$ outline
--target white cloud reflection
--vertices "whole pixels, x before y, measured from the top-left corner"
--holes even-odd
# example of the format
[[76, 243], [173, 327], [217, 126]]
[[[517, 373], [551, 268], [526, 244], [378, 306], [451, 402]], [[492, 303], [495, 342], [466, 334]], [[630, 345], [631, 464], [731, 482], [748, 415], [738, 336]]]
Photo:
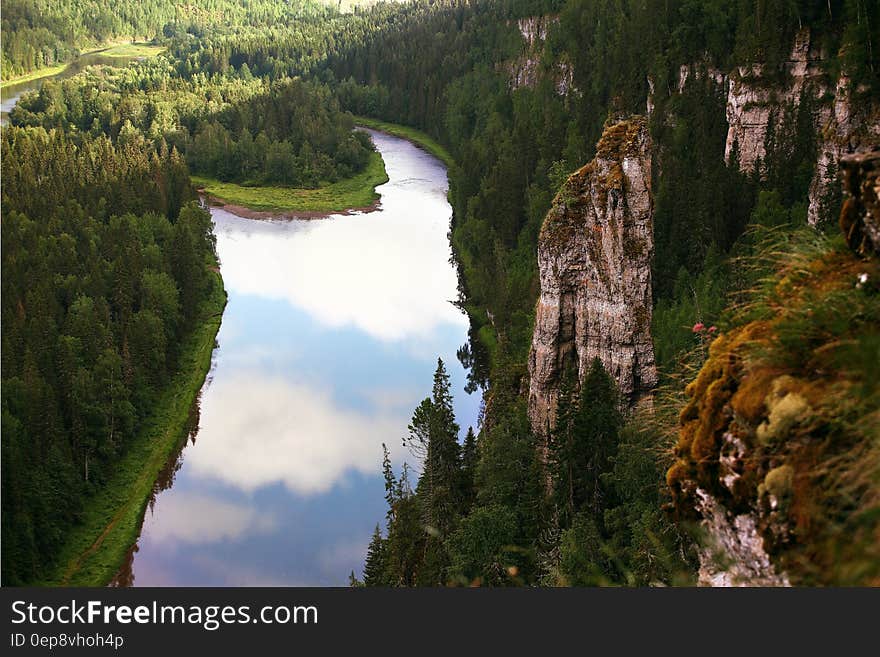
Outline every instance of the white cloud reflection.
[[[213, 210], [224, 281], [228, 289], [238, 293], [285, 300], [306, 312], [324, 325], [335, 327], [353, 325], [377, 339], [389, 341], [413, 337], [429, 337], [439, 324], [466, 325], [466, 318], [449, 302], [457, 297], [456, 273], [449, 261], [448, 233], [451, 210], [445, 196], [442, 167], [409, 144], [396, 144], [382, 148], [392, 182], [381, 187], [382, 207], [379, 212], [307, 221], [257, 221], [239, 218], [222, 210]], [[421, 177], [398, 178], [398, 169]]]
[[197, 443], [197, 457], [189, 460], [194, 475], [216, 479], [245, 491], [252, 491], [269, 484], [280, 483], [297, 494], [313, 494], [327, 492], [349, 472], [376, 474], [381, 466], [381, 444], [385, 441], [398, 459], [405, 456], [401, 444], [401, 428], [406, 426], [404, 417], [382, 414], [371, 415], [337, 407], [329, 395], [313, 387], [260, 373], [238, 372], [234, 378], [217, 379], [203, 402], [200, 435], [210, 437]]
[[223, 501], [203, 495], [184, 492], [180, 493], [174, 492], [173, 499], [163, 500], [161, 507], [161, 522], [150, 523], [146, 532], [150, 539], [154, 541], [199, 544], [211, 543], [224, 540], [233, 540], [249, 534], [272, 532], [277, 526], [277, 519], [272, 515], [258, 510], [248, 505]]

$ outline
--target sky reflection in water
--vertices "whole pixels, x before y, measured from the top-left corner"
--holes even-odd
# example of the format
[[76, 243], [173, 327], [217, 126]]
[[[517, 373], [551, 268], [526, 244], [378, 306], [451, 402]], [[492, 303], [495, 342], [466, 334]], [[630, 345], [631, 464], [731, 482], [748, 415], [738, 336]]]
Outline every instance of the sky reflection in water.
[[186, 448], [172, 488], [161, 493], [147, 514], [132, 566], [135, 585], [344, 585], [352, 568], [359, 574], [373, 526], [384, 519], [384, 493], [381, 475], [382, 442], [387, 443], [397, 464], [409, 456], [400, 444], [414, 406], [429, 393], [437, 356], [443, 357], [452, 376], [458, 420], [464, 429], [475, 422], [480, 396], [464, 394], [465, 375], [454, 353], [466, 341], [467, 319], [450, 303], [456, 296], [456, 281], [447, 238], [451, 209], [446, 199], [446, 174], [441, 164], [406, 141], [373, 132], [391, 181], [380, 188], [383, 203], [380, 212], [312, 221], [252, 221], [214, 210], [221, 267], [229, 297], [210, 381], [202, 393], [200, 425], [194, 443]]

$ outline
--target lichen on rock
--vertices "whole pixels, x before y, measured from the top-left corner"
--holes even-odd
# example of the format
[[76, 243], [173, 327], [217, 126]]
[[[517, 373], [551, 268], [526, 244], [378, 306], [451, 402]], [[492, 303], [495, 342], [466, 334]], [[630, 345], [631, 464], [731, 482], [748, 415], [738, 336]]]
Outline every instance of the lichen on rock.
[[651, 320], [651, 259], [653, 255], [653, 201], [651, 191], [651, 144], [645, 117], [636, 116], [607, 125], [598, 145], [595, 159], [572, 174], [558, 193], [544, 221], [539, 239], [538, 257], [541, 291], [536, 310], [535, 327], [529, 361], [529, 415], [535, 432], [545, 436], [553, 424], [558, 393], [565, 368], [573, 366], [581, 379], [597, 356], [618, 385], [624, 399], [633, 404], [650, 392], [658, 381], [649, 329]]

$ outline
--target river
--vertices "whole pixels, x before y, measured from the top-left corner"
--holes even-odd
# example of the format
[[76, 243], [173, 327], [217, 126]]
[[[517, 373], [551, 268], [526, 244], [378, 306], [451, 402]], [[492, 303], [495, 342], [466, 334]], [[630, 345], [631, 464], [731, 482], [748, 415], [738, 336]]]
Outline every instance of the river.
[[0, 89], [0, 124], [5, 125], [8, 119], [8, 114], [25, 92], [39, 89], [44, 81], [52, 79], [61, 79], [73, 76], [91, 65], [125, 66], [135, 61], [140, 61], [143, 57], [126, 57], [108, 56], [99, 51], [81, 55], [62, 71], [57, 74], [23, 82], [14, 83]]
[[409, 455], [401, 443], [414, 407], [429, 394], [438, 356], [444, 360], [452, 378], [456, 414], [463, 430], [477, 421], [479, 396], [464, 393], [465, 375], [455, 350], [467, 340], [467, 318], [452, 304], [457, 288], [447, 235], [451, 216], [444, 165], [405, 140], [370, 131], [391, 180], [380, 188], [381, 208], [375, 212], [315, 220], [249, 220], [212, 208], [222, 273], [229, 298], [190, 440], [162, 477], [145, 516], [140, 537], [116, 584], [149, 586], [244, 585], [345, 585], [352, 570], [360, 575], [366, 548], [376, 523], [385, 521], [382, 469], [382, 442], [387, 444], [398, 467]]
[[[397, 467], [405, 460], [417, 467], [401, 444], [413, 409], [430, 391], [437, 357], [442, 357], [451, 376], [457, 417], [463, 432], [477, 421], [480, 396], [464, 393], [466, 374], [456, 357], [457, 348], [467, 341], [467, 319], [451, 302], [458, 295], [447, 232], [451, 218], [445, 165], [409, 142], [380, 132], [369, 131], [385, 162], [390, 181], [379, 188], [381, 204], [379, 211], [314, 220], [250, 220], [213, 207], [217, 248], [228, 299], [210, 371], [193, 412], [190, 439], [159, 477], [137, 541], [114, 583], [120, 585], [167, 586], [227, 585], [346, 585], [351, 571], [359, 575], [373, 528], [385, 518], [382, 443], [388, 444]], [[45, 78], [3, 89], [3, 121], [22, 94], [39, 86]], [[84, 56], [56, 77], [66, 77], [94, 63], [126, 63], [97, 53]]]

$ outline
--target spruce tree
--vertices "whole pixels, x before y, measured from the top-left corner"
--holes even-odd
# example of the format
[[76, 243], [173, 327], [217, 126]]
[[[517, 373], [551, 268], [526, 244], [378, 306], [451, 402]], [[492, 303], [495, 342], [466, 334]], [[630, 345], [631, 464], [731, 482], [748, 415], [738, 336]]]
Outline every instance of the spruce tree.
[[602, 475], [611, 470], [613, 457], [617, 449], [618, 435], [622, 422], [618, 406], [618, 398], [615, 384], [597, 358], [593, 362], [581, 386], [578, 411], [574, 425], [575, 445], [575, 456], [578, 472], [574, 478], [573, 497], [576, 512], [582, 510], [591, 511], [599, 523], [607, 502], [607, 491], [602, 482]]
[[375, 528], [374, 533], [368, 548], [363, 575], [363, 586], [382, 586], [387, 584], [387, 580], [386, 576], [387, 568], [385, 542], [381, 535], [378, 523]]
[[600, 477], [611, 469], [611, 459], [616, 448], [618, 432], [621, 422], [615, 385], [598, 359], [594, 360], [580, 387], [580, 392], [575, 391], [573, 374], [565, 373], [557, 406], [557, 418], [550, 444], [549, 459], [553, 489], [552, 494], [558, 513], [559, 524], [563, 528], [569, 527], [574, 516], [581, 511], [590, 511], [600, 521], [606, 494]]
[[574, 426], [578, 408], [578, 399], [576, 369], [572, 364], [564, 368], [562, 380], [557, 400], [555, 423], [547, 444], [547, 459], [550, 472], [551, 497], [556, 510], [556, 517], [561, 526], [568, 526], [574, 513], [573, 482], [575, 465], [574, 442]]
[[477, 447], [477, 441], [472, 427], [469, 427], [462, 446], [460, 489], [460, 493], [462, 502], [462, 515], [466, 514], [472, 506], [476, 496], [475, 481], [475, 476], [478, 458]]

